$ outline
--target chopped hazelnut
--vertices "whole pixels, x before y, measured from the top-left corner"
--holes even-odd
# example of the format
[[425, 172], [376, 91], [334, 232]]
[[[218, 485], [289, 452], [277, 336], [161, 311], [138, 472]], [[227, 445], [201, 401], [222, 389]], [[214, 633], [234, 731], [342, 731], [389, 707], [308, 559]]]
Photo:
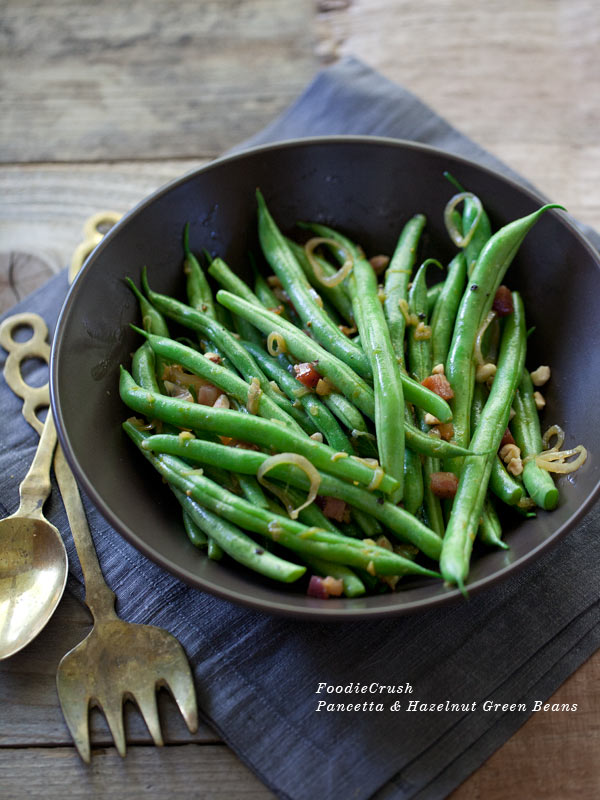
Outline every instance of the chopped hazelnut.
[[224, 394], [220, 394], [216, 401], [214, 403], [213, 408], [228, 409], [230, 408], [230, 403], [229, 399], [226, 394], [222, 393]]
[[476, 372], [476, 381], [480, 383], [484, 383], [495, 376], [497, 368], [495, 364], [491, 363], [487, 363], [478, 366]]
[[539, 391], [535, 391], [533, 396], [535, 403], [537, 409], [540, 410], [544, 408], [546, 404], [545, 398], [543, 396]]
[[523, 471], [523, 463], [520, 457], [516, 458], [512, 458], [507, 465], [507, 469], [511, 474], [515, 476], [520, 475]]
[[544, 365], [539, 367], [534, 371], [530, 373], [531, 378], [532, 382], [535, 386], [542, 386], [549, 380], [551, 375], [551, 371], [549, 366]]
[[507, 464], [512, 460], [520, 458], [520, 451], [519, 447], [515, 444], [505, 444], [499, 451], [500, 458]]
[[445, 374], [445, 368], [443, 363], [442, 363], [435, 365], [432, 370], [432, 374]]
[[424, 422], [428, 425], [436, 425], [440, 424], [440, 420], [432, 414], [428, 412], [427, 412], [424, 417]]

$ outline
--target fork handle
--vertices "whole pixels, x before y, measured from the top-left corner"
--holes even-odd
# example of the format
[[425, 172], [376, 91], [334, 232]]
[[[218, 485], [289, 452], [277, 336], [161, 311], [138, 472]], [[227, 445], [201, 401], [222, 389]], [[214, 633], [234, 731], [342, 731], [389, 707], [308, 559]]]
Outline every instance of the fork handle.
[[105, 582], [99, 563], [76, 481], [59, 444], [55, 456], [54, 467], [78, 556], [83, 572], [85, 587], [85, 602], [94, 617], [95, 622], [106, 621], [117, 617], [114, 609], [115, 595]]

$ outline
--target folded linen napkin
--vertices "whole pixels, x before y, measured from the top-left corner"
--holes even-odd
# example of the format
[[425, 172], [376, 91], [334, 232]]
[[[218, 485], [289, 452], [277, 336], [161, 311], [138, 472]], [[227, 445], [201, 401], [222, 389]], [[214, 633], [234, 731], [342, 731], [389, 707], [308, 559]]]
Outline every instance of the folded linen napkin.
[[[239, 607], [189, 588], [141, 555], [111, 528], [87, 500], [85, 505], [104, 574], [118, 597], [118, 611], [125, 619], [167, 627], [183, 644], [194, 668], [201, 710], [238, 755], [279, 797], [300, 800], [318, 797], [387, 798], [444, 798], [521, 726], [533, 711], [535, 701], [544, 701], [600, 644], [597, 565], [600, 561], [598, 506], [557, 545], [519, 573], [468, 601], [411, 616], [378, 622], [323, 624], [276, 618]], [[320, 73], [294, 105], [282, 117], [243, 146], [298, 136], [341, 133], [376, 134], [427, 142], [471, 158], [520, 179], [411, 95], [353, 59], [346, 59]], [[0, 391], [0, 513], [12, 513], [18, 505], [18, 487], [32, 459], [38, 438], [19, 415], [21, 405], [2, 381]], [[64, 272], [10, 311], [36, 310], [53, 328], [68, 285]], [[47, 515], [65, 535], [71, 566], [69, 589], [82, 598], [81, 575], [64, 511], [55, 488], [46, 508]], [[485, 709], [485, 702], [521, 704], [520, 710]], [[361, 710], [327, 711], [327, 702], [358, 705]], [[31, 380], [43, 380], [39, 367], [31, 366]], [[600, 237], [588, 229], [587, 233], [598, 247]], [[396, 700], [403, 710], [388, 710]]]

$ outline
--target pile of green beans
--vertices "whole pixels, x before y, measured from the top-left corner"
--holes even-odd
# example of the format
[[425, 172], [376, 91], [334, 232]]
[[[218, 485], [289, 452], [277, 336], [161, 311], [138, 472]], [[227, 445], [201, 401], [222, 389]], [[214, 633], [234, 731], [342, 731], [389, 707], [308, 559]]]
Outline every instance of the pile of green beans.
[[[129, 370], [121, 366], [120, 397], [135, 415], [122, 424], [124, 432], [170, 487], [182, 513], [181, 531], [212, 560], [230, 559], [273, 580], [297, 584], [318, 597], [399, 591], [413, 579], [442, 580], [466, 593], [472, 550], [493, 546], [506, 548], [497, 507], [531, 516], [533, 506], [550, 511], [560, 500], [553, 480], [536, 460], [542, 449], [540, 423], [526, 361], [526, 313], [519, 293], [511, 292], [512, 307], [489, 325], [494, 298], [521, 243], [542, 213], [561, 206], [549, 205], [494, 232], [479, 199], [468, 193], [452, 205], [450, 235], [459, 248], [447, 267], [420, 253], [427, 220], [419, 212], [399, 227], [397, 244], [382, 273], [353, 240], [339, 230], [316, 223], [299, 222], [303, 238], [320, 237], [304, 244], [283, 234], [263, 195], [257, 190], [257, 229], [261, 252], [250, 256], [250, 265], [229, 265], [217, 254], [198, 257], [191, 250], [189, 224], [183, 228], [182, 266], [187, 297], [176, 298], [156, 292], [144, 267], [140, 287], [126, 279], [139, 304], [141, 327], [132, 326], [142, 338]], [[510, 473], [499, 455], [502, 442], [510, 440], [526, 464]], [[489, 371], [479, 383], [482, 356]]]

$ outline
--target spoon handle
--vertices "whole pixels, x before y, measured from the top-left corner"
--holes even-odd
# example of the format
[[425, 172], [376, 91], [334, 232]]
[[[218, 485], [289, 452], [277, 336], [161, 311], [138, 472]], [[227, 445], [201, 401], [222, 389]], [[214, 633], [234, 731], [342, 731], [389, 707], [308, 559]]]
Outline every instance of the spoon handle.
[[105, 582], [101, 570], [76, 481], [62, 450], [59, 444], [54, 461], [54, 467], [75, 545], [84, 576], [85, 592], [85, 601], [96, 622], [117, 618], [114, 609], [115, 595]]
[[15, 516], [20, 516], [40, 519], [44, 519], [42, 509], [51, 489], [50, 472], [53, 455], [57, 441], [57, 435], [51, 410], [49, 409], [35, 456], [28, 472], [22, 482], [19, 489], [20, 497], [20, 504]]

